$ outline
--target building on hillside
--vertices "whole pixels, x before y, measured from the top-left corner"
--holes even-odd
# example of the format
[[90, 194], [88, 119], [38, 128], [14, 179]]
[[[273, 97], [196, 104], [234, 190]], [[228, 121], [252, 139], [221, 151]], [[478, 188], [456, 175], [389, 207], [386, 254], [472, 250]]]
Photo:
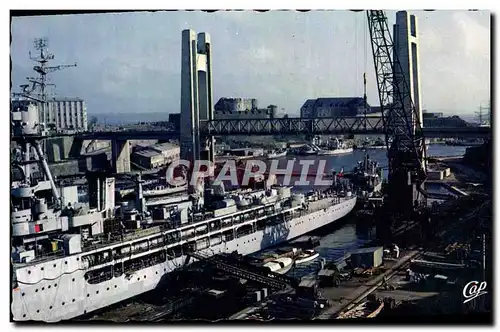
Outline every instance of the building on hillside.
[[40, 122], [45, 123], [47, 126], [54, 125], [56, 130], [64, 130], [87, 131], [88, 129], [87, 109], [84, 100], [79, 98], [54, 98], [49, 100], [45, 103], [38, 103], [40, 111]]
[[[303, 105], [300, 110], [300, 114], [302, 118], [330, 118], [348, 116], [352, 116], [363, 115], [365, 111], [365, 105], [363, 97], [337, 97], [335, 98], [326, 98], [308, 99]], [[367, 103], [366, 107], [367, 113], [371, 113], [371, 108]]]
[[266, 108], [262, 109], [259, 108], [257, 99], [251, 98], [220, 98], [214, 106], [214, 115], [215, 119], [269, 119], [276, 118], [278, 107], [275, 105], [270, 105]]

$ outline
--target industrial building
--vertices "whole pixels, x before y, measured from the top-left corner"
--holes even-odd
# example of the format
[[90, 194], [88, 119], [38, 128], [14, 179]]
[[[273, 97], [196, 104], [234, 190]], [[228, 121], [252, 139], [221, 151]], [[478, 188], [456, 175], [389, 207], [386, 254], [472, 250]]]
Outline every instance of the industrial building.
[[174, 144], [170, 143], [160, 143], [152, 145], [143, 147], [142, 149], [137, 149], [132, 155], [132, 161], [138, 165], [148, 169], [157, 168], [168, 164], [175, 160], [178, 160], [180, 156], [180, 147]]
[[220, 98], [214, 107], [214, 113], [215, 119], [271, 119], [277, 117], [277, 105], [270, 105], [266, 108], [262, 109], [259, 108], [257, 99], [251, 98]]
[[[300, 114], [302, 118], [330, 118], [346, 116], [355, 116], [364, 114], [365, 110], [365, 103], [363, 97], [338, 97], [334, 98], [326, 98], [308, 99], [303, 105], [300, 110]], [[372, 111], [370, 105], [366, 104], [366, 112], [371, 113]]]
[[149, 149], [138, 151], [133, 153], [131, 158], [133, 162], [134, 162], [138, 165], [143, 167], [147, 169], [157, 168], [161, 166], [165, 165], [165, 160], [164, 156], [160, 153]]
[[67, 130], [88, 131], [87, 112], [86, 105], [83, 99], [77, 98], [55, 98], [49, 100], [45, 103], [38, 103], [40, 111], [40, 122], [45, 123], [47, 126], [54, 125], [56, 130]]
[[149, 149], [156, 152], [160, 153], [164, 158], [165, 163], [168, 164], [175, 160], [178, 160], [180, 156], [180, 147], [174, 144], [166, 142], [167, 143], [160, 143], [150, 146]]

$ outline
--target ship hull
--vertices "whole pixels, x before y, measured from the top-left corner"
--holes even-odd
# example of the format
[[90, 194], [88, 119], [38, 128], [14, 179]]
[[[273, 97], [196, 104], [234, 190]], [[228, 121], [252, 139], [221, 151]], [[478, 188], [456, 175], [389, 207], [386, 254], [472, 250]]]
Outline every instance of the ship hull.
[[[135, 271], [132, 275], [116, 277], [98, 284], [90, 284], [85, 281], [84, 276], [86, 270], [82, 268], [79, 259], [72, 256], [48, 262], [45, 266], [53, 264], [57, 266], [49, 273], [45, 272], [42, 279], [38, 270], [28, 275], [25, 267], [18, 275], [18, 288], [13, 291], [13, 297], [11, 307], [14, 321], [21, 321], [32, 320], [50, 322], [54, 322], [71, 319], [128, 299], [154, 289], [158, 286], [164, 275], [185, 264], [187, 256], [181, 256], [150, 267]], [[356, 196], [344, 201], [340, 204], [332, 205], [333, 201], [329, 198], [322, 201], [315, 212], [308, 213], [277, 225], [271, 225], [262, 230], [201, 250], [200, 253], [207, 255], [237, 251], [241, 254], [248, 255], [293, 239], [338, 220], [351, 212], [356, 203]], [[31, 270], [40, 269], [41, 264], [30, 267]], [[31, 280], [42, 280], [35, 283], [23, 282]], [[161, 247], [155, 251], [166, 249]]]
[[353, 149], [352, 148], [348, 148], [346, 149], [326, 150], [319, 151], [318, 154], [319, 155], [336, 155], [352, 153], [353, 151]]

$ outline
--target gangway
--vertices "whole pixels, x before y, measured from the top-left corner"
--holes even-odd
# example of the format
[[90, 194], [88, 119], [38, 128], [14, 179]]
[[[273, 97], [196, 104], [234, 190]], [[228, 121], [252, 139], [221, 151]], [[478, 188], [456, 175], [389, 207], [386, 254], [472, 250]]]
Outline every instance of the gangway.
[[242, 264], [236, 267], [229, 257], [225, 257], [221, 255], [208, 256], [200, 253], [189, 252], [187, 255], [211, 265], [219, 270], [223, 271], [237, 277], [266, 285], [279, 290], [283, 290], [294, 287], [296, 283], [295, 279], [290, 278], [267, 270], [264, 268], [257, 270], [251, 270]]

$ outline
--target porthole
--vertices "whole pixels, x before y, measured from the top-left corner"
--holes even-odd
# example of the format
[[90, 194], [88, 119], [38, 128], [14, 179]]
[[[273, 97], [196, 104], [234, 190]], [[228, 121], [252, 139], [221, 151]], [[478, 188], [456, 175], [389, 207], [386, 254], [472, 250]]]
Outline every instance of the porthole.
[[75, 282], [75, 278], [72, 278], [72, 282]]
[[28, 270], [28, 274], [31, 274], [31, 272], [32, 271]]
[[144, 275], [144, 279], [146, 279], [146, 275]]
[[117, 288], [117, 285], [114, 285], [114, 288]]
[[90, 297], [90, 294], [87, 294], [87, 297]]
[[164, 268], [164, 272], [166, 272], [166, 268]]
[[41, 311], [39, 310], [35, 311], [38, 313]]
[[50, 306], [49, 309], [52, 309], [54, 307]]
[[137, 278], [138, 281], [140, 281], [140, 278]]
[[44, 269], [44, 267], [41, 267], [42, 272]]
[[26, 314], [22, 314], [24, 315], [21, 317], [25, 318], [26, 316]]
[[107, 291], [111, 290], [109, 289], [111, 288], [107, 287]]
[[99, 294], [99, 291], [96, 291], [96, 294]]
[[75, 302], [75, 299], [72, 299], [72, 302]]
[[25, 296], [25, 293], [24, 292], [20, 295]]
[[54, 269], [56, 266], [56, 264], [53, 264]]
[[42, 291], [45, 290], [45, 287], [42, 287]]
[[65, 304], [65, 302], [62, 302], [63, 307]]
[[78, 257], [75, 259], [78, 261], [81, 259]]
[[57, 282], [55, 285], [54, 283], [54, 287], [57, 287]]
[[158, 274], [158, 271], [156, 271], [156, 274]]
[[35, 289], [35, 292], [38, 292], [38, 289]]
[[66, 260], [65, 263], [66, 264], [68, 264]]

